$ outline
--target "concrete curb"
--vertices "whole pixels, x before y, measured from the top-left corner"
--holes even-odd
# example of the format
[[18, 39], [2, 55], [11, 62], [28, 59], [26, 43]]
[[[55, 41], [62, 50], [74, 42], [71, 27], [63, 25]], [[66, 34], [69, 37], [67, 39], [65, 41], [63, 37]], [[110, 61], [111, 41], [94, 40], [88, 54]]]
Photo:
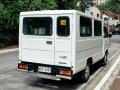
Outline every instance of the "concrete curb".
[[102, 79], [94, 89], [95, 90], [101, 90], [101, 89], [110, 76], [120, 61], [120, 56], [119, 56], [113, 65]]
[[0, 50], [0, 54], [12, 52], [17, 51], [20, 49], [18, 48], [13, 48], [15, 49], [10, 49], [4, 50]]

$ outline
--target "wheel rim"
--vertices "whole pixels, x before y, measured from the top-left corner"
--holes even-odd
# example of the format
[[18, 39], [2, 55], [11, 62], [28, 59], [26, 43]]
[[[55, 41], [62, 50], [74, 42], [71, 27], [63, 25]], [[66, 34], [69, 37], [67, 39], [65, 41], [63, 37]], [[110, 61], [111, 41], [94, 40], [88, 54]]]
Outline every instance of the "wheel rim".
[[88, 78], [90, 73], [90, 70], [88, 65], [87, 64], [85, 71], [85, 78]]

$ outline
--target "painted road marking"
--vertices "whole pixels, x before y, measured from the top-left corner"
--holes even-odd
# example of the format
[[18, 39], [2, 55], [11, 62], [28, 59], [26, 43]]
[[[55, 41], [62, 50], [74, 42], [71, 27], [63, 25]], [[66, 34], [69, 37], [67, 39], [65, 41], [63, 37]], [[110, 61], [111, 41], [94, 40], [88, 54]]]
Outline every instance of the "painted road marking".
[[[81, 85], [77, 90], [82, 90], [87, 87], [87, 86], [94, 78], [98, 73], [99, 75], [99, 72], [105, 67], [100, 67], [99, 70], [96, 71], [90, 78], [88, 82]], [[110, 58], [108, 64], [120, 51], [120, 50], [118, 51]], [[96, 88], [96, 90], [97, 90], [97, 89]]]
[[[102, 79], [99, 83], [94, 89], [95, 90], [101, 90], [101, 89], [110, 76], [116, 67], [117, 65], [120, 61], [120, 55], [113, 65]], [[112, 58], [111, 56], [111, 60], [114, 56], [117, 55], [116, 53], [115, 55], [114, 54]], [[118, 53], [120, 50], [117, 52]]]

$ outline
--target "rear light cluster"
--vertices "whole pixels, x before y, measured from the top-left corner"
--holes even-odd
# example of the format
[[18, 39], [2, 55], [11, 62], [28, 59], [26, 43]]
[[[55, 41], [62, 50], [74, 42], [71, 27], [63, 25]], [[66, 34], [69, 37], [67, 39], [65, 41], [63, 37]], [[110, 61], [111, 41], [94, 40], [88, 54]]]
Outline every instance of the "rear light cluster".
[[20, 69], [24, 69], [27, 70], [28, 69], [28, 65], [22, 64], [18, 64], [18, 68]]
[[70, 70], [60, 70], [60, 73], [61, 75], [70, 76], [72, 75], [72, 71]]

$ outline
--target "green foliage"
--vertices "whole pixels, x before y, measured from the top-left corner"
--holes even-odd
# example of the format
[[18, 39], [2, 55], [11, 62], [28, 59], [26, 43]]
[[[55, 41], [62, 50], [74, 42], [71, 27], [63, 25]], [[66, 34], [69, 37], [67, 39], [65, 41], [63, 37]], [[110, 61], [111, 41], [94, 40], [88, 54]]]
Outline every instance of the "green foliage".
[[57, 9], [57, 5], [56, 0], [43, 0], [41, 6], [41, 10], [52, 10]]
[[77, 9], [76, 3], [77, 5], [77, 0], [72, 0], [65, 3], [65, 9]]
[[[18, 23], [19, 23], [18, 21], [19, 13], [23, 11], [32, 11], [36, 10], [51, 9], [56, 9], [57, 7], [56, 2], [55, 4], [55, 0], [43, 0], [45, 1], [39, 0], [6, 0], [1, 3], [0, 4], [0, 16], [3, 16], [1, 17], [0, 18], [0, 20], [4, 22], [1, 22], [0, 25], [4, 26], [5, 27], [0, 27], [0, 28], [4, 28], [6, 30], [10, 30], [10, 29], [14, 30], [18, 29]], [[1, 25], [4, 24], [6, 25]]]
[[106, 10], [106, 9], [112, 11], [112, 12], [120, 14], [120, 0], [109, 0], [108, 2], [97, 7], [103, 12]]
[[[4, 7], [2, 3], [0, 3], [0, 12], [3, 12], [4, 11]], [[3, 13], [0, 13], [0, 17], [2, 14]]]
[[[88, 5], [92, 5], [92, 0], [64, 0], [64, 2], [61, 2], [58, 0], [57, 4], [58, 2], [58, 9], [72, 9], [79, 10], [84, 12], [87, 7], [88, 9]], [[79, 1], [80, 5], [78, 7], [77, 4]]]
[[72, 9], [77, 9], [77, 5], [76, 7], [78, 0], [57, 0], [55, 1], [57, 4], [57, 9], [61, 10]]
[[102, 5], [96, 6], [98, 7], [100, 11], [104, 13], [105, 9], [106, 9], [104, 4]]
[[9, 43], [7, 41], [10, 39], [7, 37], [2, 33], [0, 33], [0, 47], [3, 47], [7, 45]]
[[18, 34], [19, 20], [19, 16], [20, 12], [25, 11], [33, 11], [37, 10], [50, 9], [57, 9], [57, 7], [56, 0], [2, 0], [0, 4], [0, 47], [3, 47], [7, 45], [16, 44], [18, 43]]
[[81, 0], [80, 11], [81, 11], [85, 12], [85, 9], [88, 8], [88, 5], [92, 6], [93, 2], [92, 4], [92, 0]]
[[[1, 0], [0, 3], [0, 47], [4, 47], [6, 45], [17, 44], [18, 42], [18, 34], [19, 20], [19, 16], [20, 12], [27, 11], [43, 10], [50, 10], [59, 9], [61, 8], [62, 10], [62, 7], [59, 7], [58, 2], [60, 0]], [[66, 9], [77, 9], [76, 5], [78, 0], [67, 0], [67, 2], [63, 2], [61, 5], [63, 4], [65, 10]]]

